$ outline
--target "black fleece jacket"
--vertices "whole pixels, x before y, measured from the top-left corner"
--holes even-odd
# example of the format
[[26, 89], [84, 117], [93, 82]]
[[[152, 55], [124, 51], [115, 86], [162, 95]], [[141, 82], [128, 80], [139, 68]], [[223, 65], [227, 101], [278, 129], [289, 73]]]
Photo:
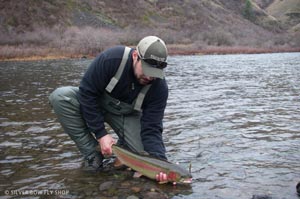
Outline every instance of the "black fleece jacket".
[[[98, 55], [90, 65], [84, 75], [80, 84], [78, 98], [80, 103], [83, 116], [88, 126], [98, 139], [107, 134], [104, 124], [104, 118], [98, 103], [99, 99], [106, 90], [105, 89], [108, 84], [117, 71], [122, 59], [125, 46], [116, 46], [105, 51]], [[163, 126], [162, 122], [167, 101], [168, 95], [168, 87], [165, 79], [156, 78], [152, 83], [152, 85], [146, 95], [142, 106], [141, 129], [141, 136], [143, 145], [145, 151], [154, 156], [161, 158], [166, 159], [165, 152], [165, 148], [162, 137]], [[125, 68], [118, 83], [113, 90], [110, 95], [119, 100], [130, 104], [135, 100], [142, 87], [134, 76], [132, 54], [133, 50], [132, 48], [125, 67]]]

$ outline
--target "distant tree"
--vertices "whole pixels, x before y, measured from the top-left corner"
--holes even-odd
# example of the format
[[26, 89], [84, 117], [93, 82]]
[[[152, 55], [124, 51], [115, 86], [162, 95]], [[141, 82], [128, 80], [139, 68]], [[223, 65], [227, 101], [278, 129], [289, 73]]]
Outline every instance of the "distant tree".
[[251, 21], [255, 20], [254, 19], [254, 17], [253, 6], [251, 0], [246, 0], [245, 3], [245, 5], [243, 11], [243, 16], [247, 19]]

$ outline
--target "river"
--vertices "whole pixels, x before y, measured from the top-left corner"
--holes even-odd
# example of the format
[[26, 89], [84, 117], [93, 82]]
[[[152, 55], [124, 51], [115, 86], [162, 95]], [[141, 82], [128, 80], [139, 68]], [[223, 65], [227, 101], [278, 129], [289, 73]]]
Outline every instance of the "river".
[[[163, 192], [169, 198], [187, 198], [250, 199], [254, 196], [260, 195], [278, 199], [297, 199], [296, 185], [300, 180], [300, 53], [276, 53], [273, 54], [181, 56], [171, 56], [166, 72], [169, 89], [169, 97], [164, 120], [164, 139], [167, 150], [167, 157], [172, 162], [177, 162], [184, 167], [192, 166], [193, 183], [189, 186], [159, 185], [147, 179], [121, 178], [111, 173], [89, 174], [81, 170], [82, 159], [75, 145], [63, 131], [48, 103], [48, 96], [57, 87], [67, 85], [77, 86], [83, 74], [92, 60], [86, 59], [16, 62], [0, 62], [1, 75], [0, 90], [1, 95], [0, 138], [0, 199], [13, 198], [27, 192], [26, 198], [102, 198], [98, 186], [105, 181], [112, 181], [123, 190], [110, 193], [112, 197], [125, 198], [129, 195], [140, 196], [129, 187], [136, 181], [135, 186], [142, 186], [143, 183]], [[62, 192], [54, 194], [53, 190]]]

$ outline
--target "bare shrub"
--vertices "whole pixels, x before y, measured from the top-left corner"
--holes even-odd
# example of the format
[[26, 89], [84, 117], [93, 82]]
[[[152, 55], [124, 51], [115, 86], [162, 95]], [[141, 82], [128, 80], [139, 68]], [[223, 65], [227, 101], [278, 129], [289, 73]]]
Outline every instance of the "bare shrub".
[[131, 26], [131, 27], [125, 29], [119, 32], [119, 43], [123, 45], [126, 45], [135, 46], [143, 37], [151, 35], [157, 36], [164, 40], [166, 44], [180, 44], [190, 42], [192, 41], [190, 39], [186, 40], [186, 32], [182, 31], [178, 31], [170, 29], [162, 28], [157, 29], [153, 28], [147, 28], [139, 29], [141, 28]]
[[299, 48], [300, 44], [300, 31], [297, 32], [293, 33], [292, 33], [290, 37], [291, 46]]
[[279, 34], [277, 36], [271, 33], [249, 29], [238, 32], [234, 35], [223, 27], [220, 27], [214, 30], [198, 31], [177, 31], [172, 29], [162, 28], [156, 29], [150, 28], [142, 29], [133, 26], [122, 30], [118, 29], [97, 28], [87, 27], [69, 27], [65, 29], [61, 27], [57, 26], [53, 28], [35, 28], [34, 31], [22, 33], [10, 32], [7, 35], [0, 30], [0, 59], [11, 58], [46, 57], [78, 57], [85, 55], [94, 56], [105, 49], [114, 45], [123, 45], [136, 46], [140, 39], [149, 35], [155, 35], [163, 39], [169, 47], [170, 54], [176, 54], [219, 53], [223, 54], [230, 53], [253, 53], [275, 51], [279, 49], [285, 51], [290, 50], [289, 45], [295, 48], [299, 46], [300, 42], [299, 32], [295, 32], [292, 36], [288, 37], [287, 35]]
[[208, 45], [217, 46], [230, 46], [234, 44], [234, 41], [232, 35], [224, 30], [219, 28], [214, 31], [209, 32], [205, 32], [203, 35], [203, 39]]
[[[100, 52], [104, 49], [108, 47], [113, 45], [118, 44], [120, 35], [118, 31], [113, 31], [108, 29], [102, 28], [98, 28], [98, 29], [90, 27], [79, 28], [77, 27], [70, 27], [69, 29], [63, 30], [59, 28], [50, 29], [46, 28], [35, 29], [35, 30], [31, 32], [21, 33], [13, 33], [9, 35], [0, 33], [1, 39], [0, 45], [6, 46], [7, 52], [1, 51], [1, 57], [5, 56], [12, 57], [14, 53], [16, 57], [20, 56], [22, 57], [27, 55], [32, 56], [36, 54], [44, 54], [45, 50], [41, 51], [39, 49], [48, 49], [48, 53], [53, 53], [52, 50], [58, 54], [83, 54], [94, 55]], [[38, 49], [34, 51], [33, 49]]]
[[3, 45], [21, 45], [25, 44], [36, 45], [45, 45], [52, 41], [52, 40], [56, 38], [57, 33], [48, 28], [47, 28], [39, 27], [41, 28], [36, 28], [35, 30], [28, 32], [20, 33], [12, 32], [4, 33], [0, 33], [1, 37], [1, 41], [0, 44]]
[[23, 58], [37, 56], [46, 56], [50, 54], [52, 52], [47, 48], [41, 48], [37, 49], [35, 46], [21, 45], [17, 46], [13, 46], [5, 45], [0, 48], [0, 59], [9, 59], [18, 57], [19, 58]]
[[68, 52], [72, 51], [73, 53], [86, 54], [95, 54], [101, 51], [109, 46], [113, 45], [118, 42], [118, 32], [114, 32], [114, 31], [102, 28], [98, 29], [90, 27], [79, 28], [77, 27], [70, 27], [65, 31], [60, 39], [57, 39], [53, 41], [52, 46], [54, 47], [58, 47], [64, 51]]
[[140, 39], [141, 38], [149, 32], [149, 30], [147, 29], [139, 29], [138, 27], [130, 26], [125, 29], [124, 28], [121, 32], [118, 40], [119, 44], [133, 46], [135, 46]]

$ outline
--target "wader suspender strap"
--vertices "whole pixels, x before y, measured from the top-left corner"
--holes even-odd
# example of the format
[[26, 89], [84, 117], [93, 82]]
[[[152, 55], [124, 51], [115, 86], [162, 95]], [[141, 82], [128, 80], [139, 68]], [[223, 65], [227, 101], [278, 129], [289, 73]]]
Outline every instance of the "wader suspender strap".
[[143, 102], [146, 94], [150, 88], [151, 86], [151, 84], [148, 85], [143, 87], [139, 94], [138, 95], [138, 96], [135, 103], [134, 108], [134, 110], [141, 111], [142, 109], [141, 110], [142, 104]]
[[[116, 74], [115, 75], [110, 81], [106, 88], [106, 91], [110, 93], [111, 93], [114, 88], [118, 82], [122, 74], [125, 67], [126, 63], [128, 59], [128, 55], [129, 55], [131, 49], [129, 47], [125, 47], [125, 49], [123, 55], [122, 60]], [[136, 101], [135, 100], [134, 110], [141, 111], [142, 104], [144, 100], [146, 94], [150, 88], [151, 87], [151, 83], [150, 85], [144, 86], [138, 95]]]
[[129, 47], [125, 47], [125, 49], [123, 55], [122, 60], [116, 74], [115, 75], [110, 81], [106, 88], [106, 91], [110, 93], [111, 93], [114, 88], [118, 82], [120, 78], [125, 67], [126, 63], [128, 59], [128, 56], [130, 52], [130, 48]]

